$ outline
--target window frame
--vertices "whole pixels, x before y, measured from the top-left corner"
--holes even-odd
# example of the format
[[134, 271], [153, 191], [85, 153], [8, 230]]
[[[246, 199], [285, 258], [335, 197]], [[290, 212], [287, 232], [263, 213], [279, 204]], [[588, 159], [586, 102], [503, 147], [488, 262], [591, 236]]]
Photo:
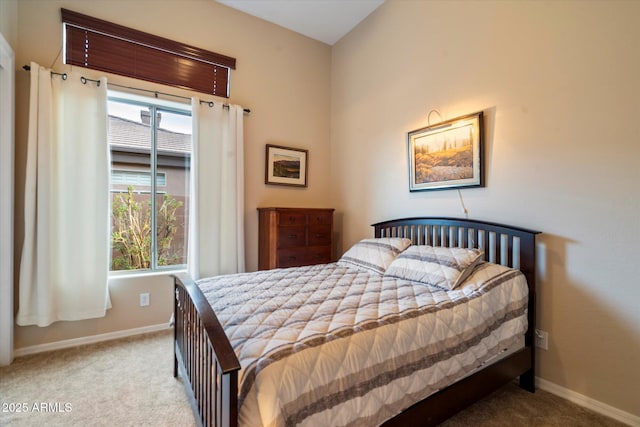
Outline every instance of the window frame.
[[[151, 255], [150, 267], [146, 269], [132, 270], [112, 270], [110, 261], [109, 277], [134, 276], [174, 273], [187, 270], [187, 264], [178, 264], [163, 266], [158, 266], [156, 203], [156, 196], [167, 192], [159, 193], [157, 187], [157, 159], [158, 155], [157, 138], [158, 127], [156, 119], [158, 111], [192, 117], [192, 108], [190, 104], [143, 96], [109, 89], [107, 95], [107, 100], [132, 105], [149, 108], [151, 113], [150, 122], [152, 131], [150, 136], [151, 148], [149, 155], [150, 164], [149, 168], [151, 179], [150, 191], [151, 211]], [[112, 193], [112, 183], [110, 178], [110, 184], [109, 192]], [[112, 226], [110, 222], [110, 236], [112, 232]], [[190, 155], [193, 159], [193, 149]], [[186, 231], [188, 236], [188, 228]]]

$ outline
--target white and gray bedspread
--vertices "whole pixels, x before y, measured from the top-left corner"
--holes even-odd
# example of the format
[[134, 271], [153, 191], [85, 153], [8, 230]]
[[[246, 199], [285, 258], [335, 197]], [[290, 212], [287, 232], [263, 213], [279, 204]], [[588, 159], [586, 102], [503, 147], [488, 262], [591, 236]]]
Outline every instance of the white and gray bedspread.
[[527, 287], [525, 278], [519, 271], [489, 263], [481, 263], [459, 288], [446, 292], [420, 284], [385, 277], [332, 264], [220, 276], [199, 280], [198, 284], [216, 313], [238, 357], [242, 368], [239, 374], [239, 425], [244, 426], [284, 426], [301, 424], [311, 426], [378, 425], [420, 400], [463, 377], [520, 340], [527, 327]]

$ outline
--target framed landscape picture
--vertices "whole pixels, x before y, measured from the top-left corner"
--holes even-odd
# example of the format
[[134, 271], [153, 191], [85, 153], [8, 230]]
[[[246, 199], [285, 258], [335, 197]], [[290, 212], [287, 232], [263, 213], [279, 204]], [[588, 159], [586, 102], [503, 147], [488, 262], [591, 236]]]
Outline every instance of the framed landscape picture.
[[439, 190], [466, 187], [484, 187], [483, 154], [483, 112], [478, 112], [412, 131], [408, 133], [408, 143], [410, 191]]
[[266, 149], [265, 183], [270, 184], [307, 187], [308, 156], [308, 150], [284, 147], [275, 145], [267, 144]]

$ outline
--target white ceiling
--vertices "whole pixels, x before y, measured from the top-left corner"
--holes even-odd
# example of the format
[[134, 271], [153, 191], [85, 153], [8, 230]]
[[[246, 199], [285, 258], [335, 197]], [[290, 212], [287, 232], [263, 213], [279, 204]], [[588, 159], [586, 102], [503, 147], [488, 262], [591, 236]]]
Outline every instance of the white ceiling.
[[384, 0], [215, 0], [220, 3], [302, 34], [330, 45], [335, 43], [384, 2]]

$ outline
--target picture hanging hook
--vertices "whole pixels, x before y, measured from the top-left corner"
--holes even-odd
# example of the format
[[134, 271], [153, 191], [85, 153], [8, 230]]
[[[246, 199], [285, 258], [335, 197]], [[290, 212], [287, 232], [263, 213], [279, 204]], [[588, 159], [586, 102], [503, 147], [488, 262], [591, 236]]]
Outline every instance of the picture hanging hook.
[[442, 117], [438, 110], [434, 109], [432, 109], [428, 114], [428, 121], [427, 125], [430, 126], [431, 124], [431, 120], [430, 118], [432, 113], [436, 113], [439, 117], [440, 121], [442, 121]]

